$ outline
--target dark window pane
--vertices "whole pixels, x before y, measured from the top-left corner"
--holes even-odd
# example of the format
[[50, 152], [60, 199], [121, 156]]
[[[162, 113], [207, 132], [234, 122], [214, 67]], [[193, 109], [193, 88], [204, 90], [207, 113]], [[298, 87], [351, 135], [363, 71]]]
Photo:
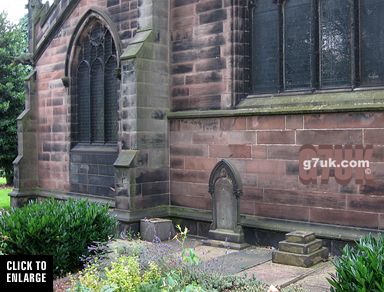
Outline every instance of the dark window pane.
[[360, 23], [361, 35], [361, 83], [366, 86], [383, 85], [384, 83], [384, 0], [361, 0], [361, 9], [360, 13], [361, 25]]
[[105, 62], [107, 62], [109, 58], [113, 53], [112, 52], [113, 42], [111, 34], [108, 31], [105, 36], [104, 45], [105, 52], [104, 53], [105, 58]]
[[278, 5], [272, 1], [259, 1], [256, 2], [253, 12], [252, 20], [252, 65], [253, 91], [258, 93], [271, 92], [276, 92], [279, 86], [279, 16]]
[[92, 135], [92, 142], [100, 143], [104, 143], [104, 79], [103, 64], [98, 58], [92, 65], [91, 72], [91, 121], [92, 127], [91, 131]]
[[104, 49], [102, 45], [99, 45], [97, 48], [97, 58], [100, 58], [98, 59], [104, 60]]
[[322, 0], [320, 8], [320, 37], [321, 59], [321, 85], [325, 87], [336, 87], [350, 85], [351, 83], [351, 26], [352, 8], [351, 1], [341, 0]]
[[313, 41], [312, 28], [314, 17], [312, 10], [312, 0], [288, 0], [285, 5], [285, 84], [285, 88], [289, 90], [309, 88], [311, 87], [311, 62], [313, 57], [313, 51], [312, 47]]
[[83, 61], [78, 67], [77, 76], [77, 88], [78, 108], [79, 138], [79, 142], [83, 142], [88, 143], [90, 142], [90, 90], [89, 92], [90, 84], [90, 72], [89, 67], [87, 63]]
[[111, 33], [103, 26], [99, 23], [95, 23], [90, 26], [87, 29], [79, 39], [77, 44], [80, 49], [77, 62], [80, 64], [76, 71], [76, 86], [77, 102], [74, 108], [77, 114], [73, 119], [74, 136], [78, 135], [80, 142], [87, 143], [98, 143], [117, 142], [117, 114], [118, 108], [117, 101], [118, 85], [115, 72], [117, 67], [116, 48]]
[[89, 64], [91, 61], [91, 44], [88, 37], [85, 37], [82, 43], [82, 56], [83, 60], [86, 60]]
[[93, 27], [89, 35], [92, 45], [97, 47], [98, 46], [103, 42], [104, 34], [105, 30], [104, 29], [100, 23], [96, 23]]
[[106, 64], [105, 69], [105, 138], [106, 142], [117, 142], [117, 85], [115, 73], [116, 66], [117, 62], [115, 57], [111, 57]]

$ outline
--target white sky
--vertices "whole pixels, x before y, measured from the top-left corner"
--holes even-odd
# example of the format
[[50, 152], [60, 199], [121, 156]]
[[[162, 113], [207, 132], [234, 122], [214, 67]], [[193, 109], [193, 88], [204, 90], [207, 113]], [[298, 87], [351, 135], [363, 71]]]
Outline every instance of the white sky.
[[[22, 17], [28, 12], [25, 8], [28, 2], [28, 0], [0, 0], [0, 11], [6, 11], [8, 15], [8, 20], [9, 20], [14, 23], [17, 23], [21, 17]], [[42, 3], [44, 3], [47, 1], [51, 3], [55, 0], [43, 0]]]

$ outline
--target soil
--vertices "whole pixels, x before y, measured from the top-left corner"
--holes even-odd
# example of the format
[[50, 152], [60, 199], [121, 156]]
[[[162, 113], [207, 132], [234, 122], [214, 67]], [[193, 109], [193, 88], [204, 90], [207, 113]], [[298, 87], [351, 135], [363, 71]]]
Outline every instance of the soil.
[[54, 280], [53, 285], [53, 290], [56, 292], [63, 292], [67, 291], [67, 289], [71, 287], [70, 281], [68, 277], [63, 277], [65, 278], [61, 278]]

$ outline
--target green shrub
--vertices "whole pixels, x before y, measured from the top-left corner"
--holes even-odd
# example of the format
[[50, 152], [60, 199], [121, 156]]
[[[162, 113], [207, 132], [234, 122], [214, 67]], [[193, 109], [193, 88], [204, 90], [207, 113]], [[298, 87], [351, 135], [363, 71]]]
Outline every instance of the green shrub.
[[47, 255], [53, 255], [54, 275], [58, 276], [68, 272], [73, 271], [80, 267], [81, 262], [80, 257], [89, 253], [87, 247], [94, 242], [101, 242], [106, 241], [115, 234], [117, 220], [108, 214], [108, 206], [81, 200], [58, 201], [51, 199], [38, 203], [32, 203], [22, 208], [16, 209], [9, 212], [4, 212], [0, 219], [0, 234], [3, 238], [4, 248], [3, 253], [10, 254]]
[[134, 256], [122, 256], [111, 262], [105, 268], [102, 263], [96, 259], [93, 263], [88, 265], [84, 270], [79, 272], [77, 276], [71, 278], [73, 288], [69, 290], [78, 292], [83, 291], [120, 291], [125, 292], [146, 291], [151, 292], [160, 291], [162, 284], [160, 272], [157, 265], [151, 263], [142, 274], [140, 270], [138, 258]]
[[341, 257], [335, 261], [336, 274], [331, 276], [331, 279], [327, 279], [331, 286], [331, 291], [384, 291], [384, 236], [374, 237], [370, 235], [359, 240], [354, 248], [347, 245], [344, 248]]

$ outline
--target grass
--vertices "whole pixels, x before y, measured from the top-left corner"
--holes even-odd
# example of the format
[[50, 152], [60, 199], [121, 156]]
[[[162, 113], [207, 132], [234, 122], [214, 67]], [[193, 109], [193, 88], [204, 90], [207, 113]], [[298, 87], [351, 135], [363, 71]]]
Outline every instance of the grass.
[[7, 195], [13, 190], [9, 188], [2, 188], [4, 189], [0, 189], [0, 209], [9, 208], [10, 208], [10, 197]]
[[13, 190], [10, 188], [2, 188], [6, 183], [6, 179], [1, 177], [0, 178], [0, 210], [6, 208], [10, 208], [10, 197], [7, 195]]

